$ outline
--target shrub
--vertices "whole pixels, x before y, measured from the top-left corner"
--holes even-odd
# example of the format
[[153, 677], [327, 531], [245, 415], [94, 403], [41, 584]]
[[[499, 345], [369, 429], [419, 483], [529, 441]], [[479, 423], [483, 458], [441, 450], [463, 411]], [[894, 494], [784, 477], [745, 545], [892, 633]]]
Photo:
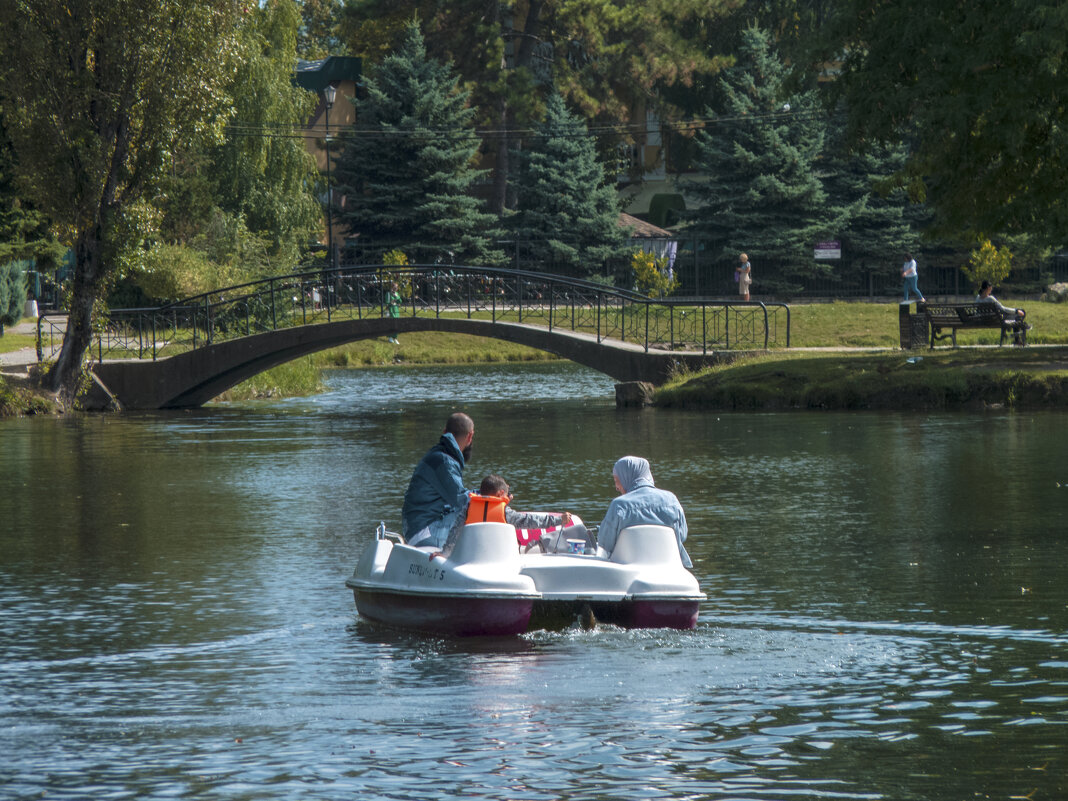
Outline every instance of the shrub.
[[972, 251], [969, 262], [961, 268], [966, 277], [977, 287], [985, 280], [989, 281], [993, 286], [999, 286], [1008, 276], [1011, 271], [1013, 256], [1008, 247], [997, 248], [989, 239], [981, 239], [978, 248]]
[[21, 320], [27, 297], [25, 274], [22, 261], [12, 261], [0, 266], [0, 335], [3, 335], [3, 326], [16, 324]]
[[631, 256], [631, 265], [635, 280], [635, 287], [637, 291], [649, 297], [663, 297], [672, 293], [677, 289], [679, 282], [668, 269], [668, 258], [658, 258], [651, 253], [636, 250]]
[[1041, 300], [1057, 303], [1068, 301], [1068, 282], [1053, 283], [1042, 296]]

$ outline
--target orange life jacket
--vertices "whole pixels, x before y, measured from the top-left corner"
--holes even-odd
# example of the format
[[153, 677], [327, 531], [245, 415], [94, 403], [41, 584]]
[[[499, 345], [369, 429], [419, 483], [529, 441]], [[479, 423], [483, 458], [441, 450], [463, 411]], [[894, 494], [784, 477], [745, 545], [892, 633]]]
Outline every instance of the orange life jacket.
[[483, 522], [496, 522], [505, 523], [505, 508], [507, 504], [507, 498], [493, 496], [489, 497], [476, 494], [470, 494], [467, 515], [465, 523], [469, 524]]

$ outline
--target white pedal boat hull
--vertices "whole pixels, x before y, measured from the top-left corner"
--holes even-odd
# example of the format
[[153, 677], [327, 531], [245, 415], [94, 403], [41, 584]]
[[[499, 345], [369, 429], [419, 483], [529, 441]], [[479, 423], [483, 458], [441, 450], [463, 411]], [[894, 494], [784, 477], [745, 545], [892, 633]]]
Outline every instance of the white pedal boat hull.
[[364, 554], [346, 585], [352, 589], [359, 615], [372, 621], [436, 634], [460, 636], [513, 635], [540, 628], [563, 629], [581, 618], [632, 628], [695, 628], [700, 601], [705, 598], [694, 576], [683, 566], [673, 530], [660, 526], [637, 526], [621, 531], [612, 555], [520, 553], [514, 527], [501, 523], [479, 523], [465, 526], [448, 558], [436, 556], [433, 548], [409, 546], [383, 537], [384, 526]]

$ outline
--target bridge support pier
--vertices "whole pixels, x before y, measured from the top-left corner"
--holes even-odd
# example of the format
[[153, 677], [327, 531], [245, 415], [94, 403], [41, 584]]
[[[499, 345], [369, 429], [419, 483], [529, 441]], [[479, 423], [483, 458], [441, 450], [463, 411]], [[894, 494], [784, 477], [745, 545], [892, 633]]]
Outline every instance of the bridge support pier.
[[655, 389], [653, 384], [643, 381], [630, 381], [615, 384], [615, 396], [617, 408], [635, 407], [640, 408], [652, 405]]

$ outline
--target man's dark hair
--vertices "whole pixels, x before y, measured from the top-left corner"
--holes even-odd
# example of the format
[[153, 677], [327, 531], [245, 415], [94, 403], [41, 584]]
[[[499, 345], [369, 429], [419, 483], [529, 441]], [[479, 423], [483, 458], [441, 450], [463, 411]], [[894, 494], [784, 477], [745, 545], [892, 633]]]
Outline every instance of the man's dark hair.
[[479, 494], [487, 497], [494, 496], [501, 491], [508, 492], [509, 486], [505, 480], [500, 476], [495, 474], [489, 474], [483, 478], [479, 490]]
[[458, 412], [451, 414], [448, 419], [445, 428], [445, 433], [451, 434], [455, 437], [464, 436], [473, 431], [474, 427], [473, 420], [467, 415], [463, 413]]

